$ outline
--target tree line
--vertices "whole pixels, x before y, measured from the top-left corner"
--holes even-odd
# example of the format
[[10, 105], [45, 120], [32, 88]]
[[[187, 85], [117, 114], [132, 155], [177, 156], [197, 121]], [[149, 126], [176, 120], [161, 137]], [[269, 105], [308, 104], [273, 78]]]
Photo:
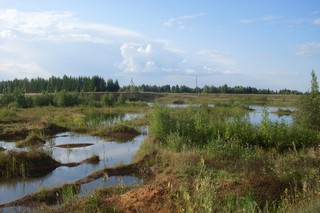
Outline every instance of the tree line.
[[154, 85], [147, 85], [143, 84], [138, 86], [132, 85], [124, 86], [120, 87], [118, 80], [107, 79], [107, 81], [101, 77], [97, 76], [89, 77], [71, 77], [64, 75], [62, 78], [53, 76], [48, 79], [39, 78], [27, 79], [17, 79], [0, 82], [0, 93], [5, 94], [9, 94], [15, 91], [19, 91], [23, 93], [55, 93], [63, 91], [70, 92], [146, 92], [169, 93], [219, 93], [242, 94], [301, 94], [303, 93], [296, 90], [283, 89], [278, 91], [267, 89], [259, 89], [249, 86], [248, 87], [240, 86], [231, 87], [226, 84], [219, 86], [210, 86], [206, 85], [202, 88], [197, 87], [193, 88], [183, 85], [164, 85], [160, 86]]
[[118, 81], [113, 81], [112, 79], [108, 79], [107, 82], [101, 77], [97, 76], [89, 77], [69, 77], [65, 75], [62, 78], [53, 76], [48, 79], [39, 78], [31, 79], [30, 80], [26, 78], [22, 79], [17, 79], [5, 81], [0, 82], [0, 92], [3, 94], [8, 94], [18, 90], [24, 93], [44, 93], [42, 92], [54, 93], [62, 91], [73, 92], [103, 92], [107, 91], [112, 92], [118, 91], [120, 87]]
[[133, 86], [124, 86], [120, 88], [121, 93], [122, 92], [127, 91], [144, 92], [148, 92], [171, 93], [218, 93], [241, 94], [302, 94], [302, 92], [295, 90], [286, 89], [282, 89], [278, 91], [276, 91], [268, 89], [258, 89], [254, 87], [248, 86], [249, 87], [239, 86], [231, 87], [226, 84], [225, 84], [221, 86], [210, 86], [206, 85], [202, 88], [196, 87], [197, 88], [193, 88], [183, 85], [172, 85], [174, 86], [168, 85], [159, 86], [155, 85], [147, 85], [143, 84], [139, 86], [134, 86], [134, 88], [130, 88]]

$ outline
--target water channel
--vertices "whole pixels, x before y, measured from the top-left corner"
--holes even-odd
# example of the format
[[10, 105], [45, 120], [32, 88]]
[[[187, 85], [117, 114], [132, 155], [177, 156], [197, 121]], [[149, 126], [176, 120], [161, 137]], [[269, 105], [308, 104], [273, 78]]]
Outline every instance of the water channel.
[[[83, 135], [70, 132], [66, 132], [55, 135], [55, 137], [47, 141], [43, 148], [50, 153], [54, 159], [62, 163], [80, 162], [93, 156], [94, 155], [98, 155], [100, 159], [99, 163], [95, 164], [89, 164], [85, 163], [75, 167], [67, 167], [63, 166], [57, 168], [48, 174], [40, 177], [28, 178], [21, 180], [14, 179], [4, 180], [0, 180], [0, 204], [6, 203], [20, 198], [28, 194], [36, 192], [43, 188], [49, 188], [61, 185], [65, 183], [72, 183], [90, 174], [95, 171], [108, 167], [112, 167], [121, 164], [126, 164], [130, 163], [134, 155], [135, 155], [146, 135], [142, 134], [129, 141], [122, 143], [107, 140], [97, 137], [87, 135]], [[138, 184], [141, 182], [139, 178], [131, 176], [117, 176], [106, 179], [99, 179], [90, 183], [82, 185], [80, 194], [92, 192], [97, 187], [116, 185], [120, 184], [127, 185]], [[114, 116], [113, 120], [99, 121], [102, 125], [108, 125], [123, 121], [141, 117], [141, 114], [128, 114], [130, 113], [120, 116]], [[16, 147], [16, 142], [12, 142], [0, 141], [0, 146], [8, 150], [27, 150], [27, 148], [23, 148], [21, 149]], [[74, 148], [61, 148], [56, 146], [68, 144], [83, 144], [85, 143], [92, 144], [89, 146]]]

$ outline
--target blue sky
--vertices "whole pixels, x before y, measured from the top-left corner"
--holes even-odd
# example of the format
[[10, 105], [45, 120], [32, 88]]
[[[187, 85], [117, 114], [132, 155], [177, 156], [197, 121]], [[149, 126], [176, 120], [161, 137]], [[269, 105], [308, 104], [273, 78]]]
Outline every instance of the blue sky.
[[195, 80], [198, 75], [198, 86], [211, 85], [219, 86], [226, 83], [230, 86], [242, 85], [277, 90], [286, 88], [307, 91], [310, 86], [310, 74], [313, 68], [320, 79], [320, 0], [314, 0], [204, 0], [194, 1], [178, 0], [174, 1], [164, 0], [89, 0], [30, 0], [26, 1], [10, 0], [0, 0], [0, 80], [57, 76], [89, 76], [98, 75], [105, 78], [118, 79], [120, 86], [129, 84], [132, 77], [135, 84], [184, 85], [195, 87]]

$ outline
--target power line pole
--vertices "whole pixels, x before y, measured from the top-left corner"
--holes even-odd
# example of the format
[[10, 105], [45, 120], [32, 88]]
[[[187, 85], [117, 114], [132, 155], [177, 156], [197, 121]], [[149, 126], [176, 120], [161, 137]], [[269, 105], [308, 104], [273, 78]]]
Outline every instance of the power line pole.
[[198, 85], [197, 74], [196, 77], [196, 93], [198, 93]]

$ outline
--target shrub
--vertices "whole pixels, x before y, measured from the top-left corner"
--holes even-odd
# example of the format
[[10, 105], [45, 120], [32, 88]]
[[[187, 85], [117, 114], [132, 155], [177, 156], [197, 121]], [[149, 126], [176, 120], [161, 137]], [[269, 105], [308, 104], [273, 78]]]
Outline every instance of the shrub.
[[153, 109], [152, 108], [153, 111], [151, 115], [150, 128], [150, 130], [156, 139], [157, 140], [161, 142], [159, 143], [164, 143], [167, 136], [170, 132], [171, 130], [173, 133], [175, 125], [174, 124], [173, 119], [171, 116], [168, 108], [164, 106], [161, 106], [155, 105]]
[[46, 93], [42, 93], [42, 94], [34, 96], [33, 99], [33, 105], [36, 106], [46, 106], [53, 105], [54, 103], [53, 99], [53, 95]]
[[79, 103], [78, 94], [76, 93], [69, 93], [64, 90], [63, 90], [55, 95], [55, 100], [58, 106], [62, 107], [66, 107], [78, 105]]
[[311, 76], [312, 76], [311, 85], [311, 92], [303, 96], [302, 97], [299, 103], [298, 110], [297, 114], [295, 118], [295, 122], [299, 125], [303, 126], [304, 127], [316, 130], [320, 130], [320, 96], [318, 88], [319, 88], [317, 78], [314, 71], [312, 71]]
[[104, 106], [111, 107], [115, 105], [116, 101], [116, 100], [113, 94], [111, 93], [107, 94], [107, 93], [103, 95], [101, 101]]

